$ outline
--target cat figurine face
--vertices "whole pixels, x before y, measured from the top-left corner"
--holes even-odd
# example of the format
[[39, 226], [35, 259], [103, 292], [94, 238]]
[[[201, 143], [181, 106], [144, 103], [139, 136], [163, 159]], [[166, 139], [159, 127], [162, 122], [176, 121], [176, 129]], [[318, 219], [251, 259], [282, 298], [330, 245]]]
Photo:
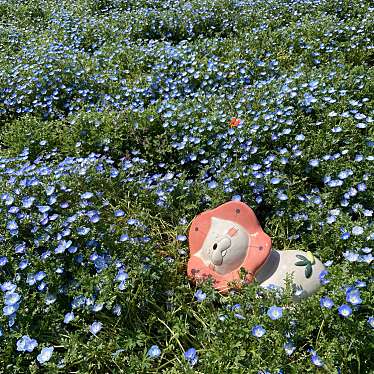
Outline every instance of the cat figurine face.
[[232, 221], [220, 219], [221, 218], [212, 217], [212, 221], [211, 228], [208, 233], [201, 248], [196, 254], [197, 257], [201, 258], [204, 264], [219, 274], [224, 275], [238, 268], [243, 263], [249, 249], [250, 238], [245, 229], [239, 224]]
[[190, 228], [189, 235], [190, 258], [187, 271], [189, 276], [195, 281], [209, 277], [213, 278], [215, 288], [224, 292], [228, 290], [228, 283], [240, 280], [239, 272], [242, 267], [253, 277], [258, 269], [264, 264], [271, 251], [271, 240], [262, 230], [252, 209], [242, 202], [236, 201], [231, 201], [211, 210], [202, 213], [193, 220]]

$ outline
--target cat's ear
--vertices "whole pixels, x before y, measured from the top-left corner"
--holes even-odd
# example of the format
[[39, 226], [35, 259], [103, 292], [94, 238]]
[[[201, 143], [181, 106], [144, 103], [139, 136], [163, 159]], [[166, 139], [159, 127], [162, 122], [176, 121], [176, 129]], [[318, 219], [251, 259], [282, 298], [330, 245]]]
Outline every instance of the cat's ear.
[[239, 224], [250, 234], [257, 232], [258, 229], [261, 228], [256, 216], [253, 211], [249, 206], [242, 202], [238, 201], [230, 201], [219, 206], [211, 211], [215, 217], [226, 220], [232, 221]]
[[190, 256], [191, 256], [198, 252], [202, 247], [206, 237], [207, 236], [211, 226], [211, 219], [213, 210], [209, 210], [196, 216], [193, 220], [190, 226], [188, 238], [189, 249], [190, 251]]

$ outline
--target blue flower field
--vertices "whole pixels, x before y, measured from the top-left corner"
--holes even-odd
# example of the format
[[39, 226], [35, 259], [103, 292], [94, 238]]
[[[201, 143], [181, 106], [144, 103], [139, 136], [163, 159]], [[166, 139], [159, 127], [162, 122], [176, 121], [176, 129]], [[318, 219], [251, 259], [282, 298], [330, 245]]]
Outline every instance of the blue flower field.
[[[11, 0], [0, 0], [0, 373], [169, 373], [252, 373], [256, 374], [321, 373], [374, 373], [373, 247], [374, 243], [374, 110], [374, 6], [370, 0]], [[327, 266], [320, 276], [321, 288], [315, 295], [295, 304], [292, 299], [296, 291], [290, 284], [284, 291], [261, 288], [256, 282], [224, 295], [216, 291], [209, 280], [196, 285], [187, 278], [189, 224], [197, 214], [231, 200], [242, 200], [254, 210], [274, 249], [310, 251]]]

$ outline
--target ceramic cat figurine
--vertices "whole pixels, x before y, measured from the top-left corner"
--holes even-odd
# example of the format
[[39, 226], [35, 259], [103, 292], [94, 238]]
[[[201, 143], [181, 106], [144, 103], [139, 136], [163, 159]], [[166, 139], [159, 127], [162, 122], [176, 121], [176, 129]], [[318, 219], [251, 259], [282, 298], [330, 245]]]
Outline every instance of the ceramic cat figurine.
[[283, 288], [288, 275], [292, 277], [294, 287], [298, 289], [297, 297], [307, 297], [320, 287], [319, 275], [325, 269], [323, 264], [309, 252], [291, 250], [283, 251], [271, 250], [271, 238], [264, 233], [252, 209], [242, 202], [236, 201], [231, 201], [211, 210], [202, 213], [193, 219], [189, 232], [190, 258], [187, 271], [189, 276], [195, 280], [200, 280], [211, 276], [214, 281], [214, 287], [223, 292], [227, 292], [229, 288], [229, 282], [240, 281], [239, 273], [240, 269], [245, 268], [249, 282], [255, 278], [263, 287], [273, 286]]

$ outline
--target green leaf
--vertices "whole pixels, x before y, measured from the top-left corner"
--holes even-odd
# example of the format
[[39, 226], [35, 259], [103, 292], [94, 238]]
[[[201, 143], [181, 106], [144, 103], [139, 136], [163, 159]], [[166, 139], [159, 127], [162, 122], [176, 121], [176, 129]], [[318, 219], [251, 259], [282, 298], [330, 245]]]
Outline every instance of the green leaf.
[[297, 266], [305, 266], [309, 264], [309, 261], [308, 260], [304, 260], [302, 261], [298, 261], [294, 264]]
[[305, 256], [301, 255], [297, 255], [295, 256], [301, 260], [305, 260], [308, 261], [308, 260]]
[[312, 265], [310, 263], [306, 266], [305, 271], [305, 276], [306, 278], [310, 278], [312, 274]]

